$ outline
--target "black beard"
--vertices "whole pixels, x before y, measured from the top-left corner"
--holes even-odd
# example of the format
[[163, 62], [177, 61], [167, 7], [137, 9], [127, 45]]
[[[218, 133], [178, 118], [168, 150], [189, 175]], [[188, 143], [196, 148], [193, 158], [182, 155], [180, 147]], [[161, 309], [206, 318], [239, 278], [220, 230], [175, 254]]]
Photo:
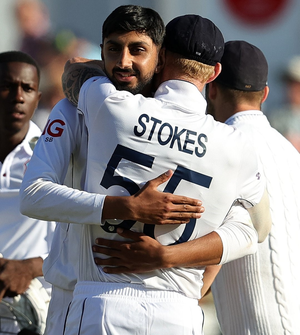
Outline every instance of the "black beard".
[[129, 92], [133, 94], [137, 94], [140, 93], [143, 89], [148, 83], [140, 82], [134, 87], [130, 87], [129, 84], [125, 83], [121, 83], [113, 81], [112, 81], [115, 86], [117, 90], [124, 90]]
[[131, 84], [127, 83], [121, 83], [117, 81], [113, 78], [110, 78], [110, 79], [115, 86], [117, 90], [125, 90], [133, 94], [137, 94], [142, 92], [144, 88], [148, 85], [150, 85], [153, 77], [153, 75], [150, 77], [145, 77], [143, 81], [139, 81], [135, 87], [130, 87], [129, 85]]
[[[115, 78], [110, 78], [110, 76], [108, 75], [104, 64], [104, 71], [109, 79], [110, 79], [112, 83], [113, 83], [117, 90], [124, 90], [129, 92], [133, 94], [136, 94], [141, 93], [144, 88], [151, 83], [154, 73], [153, 73], [151, 77], [146, 77], [143, 81], [139, 81], [137, 85], [134, 87], [129, 87], [130, 84], [128, 83], [121, 83], [115, 80]], [[118, 71], [126, 73], [130, 72], [130, 71], [119, 69], [118, 69]], [[137, 71], [133, 72], [137, 75], [139, 75], [139, 71]], [[113, 70], [113, 74], [117, 70]]]

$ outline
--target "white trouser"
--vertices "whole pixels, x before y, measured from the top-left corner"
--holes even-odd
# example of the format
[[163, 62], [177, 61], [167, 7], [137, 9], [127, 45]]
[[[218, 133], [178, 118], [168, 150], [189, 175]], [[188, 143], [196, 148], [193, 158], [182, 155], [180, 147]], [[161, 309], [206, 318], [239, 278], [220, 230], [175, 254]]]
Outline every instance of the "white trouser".
[[65, 322], [67, 313], [73, 297], [73, 291], [69, 290], [65, 290], [60, 288], [56, 286], [53, 286], [52, 289], [50, 304], [49, 305], [47, 318], [46, 323], [46, 329], [44, 335], [62, 335], [64, 330]]
[[203, 334], [203, 314], [202, 310], [198, 304], [198, 300], [189, 298], [177, 292], [147, 289], [140, 285], [117, 283], [80, 282], [76, 284], [73, 299], [66, 322], [65, 335], [133, 335], [176, 335], [199, 335]]

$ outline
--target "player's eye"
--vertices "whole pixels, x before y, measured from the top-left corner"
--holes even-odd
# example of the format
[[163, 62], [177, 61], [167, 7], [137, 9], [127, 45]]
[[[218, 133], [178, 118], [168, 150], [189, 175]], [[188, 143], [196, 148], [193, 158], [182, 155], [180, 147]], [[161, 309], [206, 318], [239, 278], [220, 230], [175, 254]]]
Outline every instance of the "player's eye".
[[1, 91], [5, 91], [10, 89], [11, 85], [4, 83], [2, 84], [0, 84], [0, 89]]
[[23, 89], [24, 91], [29, 93], [35, 90], [34, 89], [32, 86], [28, 85], [23, 85]]
[[121, 50], [120, 49], [116, 47], [111, 47], [107, 49], [109, 50], [107, 51], [114, 52]]
[[108, 44], [106, 50], [110, 52], [118, 52], [122, 49], [121, 48], [119, 45], [111, 44], [109, 46]]
[[145, 48], [141, 47], [135, 47], [130, 49], [131, 54], [138, 54], [142, 53], [146, 51]]

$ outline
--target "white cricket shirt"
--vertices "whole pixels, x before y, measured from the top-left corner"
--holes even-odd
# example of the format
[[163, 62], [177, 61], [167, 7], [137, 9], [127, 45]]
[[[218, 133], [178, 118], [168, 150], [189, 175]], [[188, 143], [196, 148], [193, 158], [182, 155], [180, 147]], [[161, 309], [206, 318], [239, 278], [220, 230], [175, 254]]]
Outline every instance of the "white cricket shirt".
[[237, 113], [227, 120], [226, 123], [240, 129], [247, 137], [259, 155], [263, 168], [270, 200], [272, 227], [270, 234], [264, 242], [259, 244], [257, 253], [223, 265], [213, 284], [212, 289], [223, 335], [244, 335], [253, 334], [268, 335], [299, 334], [300, 326], [300, 265], [299, 261], [300, 249], [299, 237], [300, 229], [300, 156], [296, 149], [276, 130], [271, 127], [266, 117], [261, 111], [251, 110]]
[[[97, 200], [103, 201], [104, 196], [97, 196], [83, 192], [78, 193], [83, 187], [86, 160], [87, 138], [86, 129], [83, 123], [83, 115], [78, 115], [76, 108], [64, 98], [52, 110], [46, 127], [32, 157], [32, 164], [29, 164], [21, 189], [22, 207], [23, 211], [32, 216], [38, 215], [42, 218], [57, 218], [65, 219], [69, 218], [71, 222], [82, 223], [91, 213], [90, 203], [95, 203], [96, 220], [100, 224], [101, 215], [98, 210], [103, 208], [97, 205]], [[62, 289], [73, 290], [76, 282], [76, 268], [78, 264], [79, 237], [81, 233], [81, 226], [62, 222], [57, 225], [52, 245], [52, 249], [43, 264], [43, 272], [48, 282]], [[223, 251], [222, 263], [255, 252], [257, 247], [257, 238], [256, 233], [250, 222], [248, 212], [240, 206], [234, 206], [226, 217], [223, 226], [217, 229], [223, 243]], [[71, 209], [67, 210], [66, 206], [56, 205], [67, 203]], [[87, 197], [91, 198], [87, 207], [85, 203]], [[72, 210], [73, 206], [78, 206], [78, 211]], [[71, 191], [66, 185], [76, 188]]]
[[40, 220], [30, 218], [20, 213], [19, 208], [20, 206], [19, 191], [24, 174], [32, 155], [32, 151], [29, 142], [33, 141], [40, 136], [40, 129], [31, 121], [30, 126], [27, 134], [25, 138], [5, 159], [3, 163], [0, 162], [1, 173], [0, 178], [0, 251], [4, 258], [13, 259], [24, 259], [36, 257], [46, 257], [50, 249], [55, 225], [53, 222], [40, 222]]

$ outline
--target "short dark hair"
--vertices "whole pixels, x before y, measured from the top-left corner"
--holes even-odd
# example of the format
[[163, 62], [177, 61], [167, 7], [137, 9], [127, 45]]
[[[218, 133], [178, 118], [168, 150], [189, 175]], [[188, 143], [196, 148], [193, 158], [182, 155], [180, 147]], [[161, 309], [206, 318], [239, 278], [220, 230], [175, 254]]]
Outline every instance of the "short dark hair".
[[163, 42], [165, 34], [165, 27], [164, 23], [162, 19], [158, 13], [152, 9], [139, 6], [135, 5], [124, 5], [116, 8], [106, 19], [103, 24], [102, 29], [102, 42], [106, 38], [111, 34], [115, 32], [126, 32], [135, 31], [139, 33], [143, 33], [147, 35], [151, 38], [155, 45], [160, 46]]
[[225, 100], [232, 104], [236, 106], [236, 105], [242, 101], [242, 102], [246, 102], [256, 106], [261, 109], [263, 96], [264, 96], [264, 89], [257, 91], [244, 91], [231, 88], [219, 82], [215, 81], [215, 82], [218, 86]]
[[0, 53], [0, 64], [4, 63], [17, 62], [26, 63], [32, 65], [36, 68], [38, 77], [38, 80], [40, 80], [40, 70], [38, 65], [36, 61], [29, 55], [23, 52], [19, 51], [6, 51], [8, 52], [4, 52]]

